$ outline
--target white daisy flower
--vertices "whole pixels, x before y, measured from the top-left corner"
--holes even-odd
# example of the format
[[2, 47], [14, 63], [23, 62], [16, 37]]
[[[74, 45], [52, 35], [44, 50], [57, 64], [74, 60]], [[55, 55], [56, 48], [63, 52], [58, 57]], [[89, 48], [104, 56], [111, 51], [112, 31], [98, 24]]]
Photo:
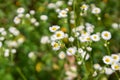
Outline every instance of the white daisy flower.
[[63, 18], [67, 17], [67, 10], [62, 10], [60, 11], [59, 12], [58, 18], [59, 16], [59, 18]]
[[101, 34], [102, 38], [105, 40], [110, 40], [111, 38], [111, 33], [107, 31], [103, 31]]
[[101, 68], [100, 64], [97, 63], [93, 65], [94, 69], [98, 70], [102, 70], [102, 66]]
[[120, 70], [120, 63], [114, 63], [116, 64], [112, 64], [111, 67], [113, 70]]
[[45, 36], [41, 37], [40, 41], [42, 44], [46, 44], [50, 42], [49, 37], [48, 36]]
[[59, 7], [63, 5], [63, 1], [57, 1], [56, 4], [57, 7]]
[[60, 48], [60, 44], [56, 42], [52, 42], [51, 44], [53, 48], [53, 50], [59, 50]]
[[35, 26], [39, 26], [39, 22], [35, 22], [34, 24]]
[[17, 9], [17, 13], [20, 14], [25, 12], [25, 9], [21, 7]]
[[16, 49], [11, 49], [11, 53], [15, 54], [17, 52]]
[[52, 25], [54, 26], [49, 27], [50, 32], [54, 32], [58, 30], [60, 27], [61, 26], [56, 25]]
[[36, 19], [35, 18], [32, 18], [31, 17], [30, 22], [34, 24], [36, 21]]
[[115, 63], [120, 61], [120, 56], [116, 54], [112, 54], [111, 56], [113, 60], [114, 63], [115, 61]]
[[58, 55], [58, 56], [60, 59], [64, 59], [66, 57], [65, 52], [61, 51]]
[[87, 49], [86, 47], [87, 51], [92, 51], [92, 47], [87, 47]]
[[113, 60], [111, 56], [104, 56], [103, 58], [103, 62], [106, 64], [112, 64]]
[[68, 51], [66, 51], [68, 56], [72, 56], [73, 55], [76, 53], [76, 47], [71, 47], [66, 50]]
[[46, 15], [42, 15], [41, 14], [40, 19], [44, 21], [48, 20], [48, 16]]
[[82, 48], [78, 48], [78, 53], [83, 53], [84, 52]]
[[69, 37], [68, 39], [71, 43], [72, 41], [73, 43], [74, 39], [73, 37]]
[[92, 9], [92, 13], [94, 14], [98, 14], [102, 11], [100, 10], [102, 9], [95, 7]]
[[56, 4], [54, 3], [49, 3], [48, 5], [48, 9], [52, 9], [56, 8]]
[[63, 39], [64, 37], [64, 32], [60, 31], [56, 31], [55, 34], [55, 39]]
[[97, 71], [93, 71], [95, 72], [91, 75], [94, 77], [97, 76]]
[[30, 14], [28, 12], [25, 16], [26, 18], [30, 18]]
[[80, 7], [81, 9], [86, 11], [88, 9], [88, 5], [84, 4]]
[[79, 39], [81, 42], [85, 42], [86, 41], [84, 36], [80, 36]]
[[13, 21], [14, 21], [15, 24], [19, 24], [21, 21], [22, 20], [18, 17], [15, 17]]
[[95, 41], [99, 41], [100, 40], [100, 36], [98, 34], [95, 34], [91, 35], [91, 40]]
[[34, 10], [30, 10], [30, 14], [33, 15], [35, 14], [35, 11]]
[[112, 28], [117, 29], [119, 28], [119, 24], [115, 23], [113, 23], [112, 26]]
[[105, 68], [107, 67], [104, 68], [106, 76], [107, 75], [111, 75], [114, 71], [110, 68]]
[[9, 57], [10, 53], [10, 50], [9, 49], [5, 49], [4, 55], [5, 57]]

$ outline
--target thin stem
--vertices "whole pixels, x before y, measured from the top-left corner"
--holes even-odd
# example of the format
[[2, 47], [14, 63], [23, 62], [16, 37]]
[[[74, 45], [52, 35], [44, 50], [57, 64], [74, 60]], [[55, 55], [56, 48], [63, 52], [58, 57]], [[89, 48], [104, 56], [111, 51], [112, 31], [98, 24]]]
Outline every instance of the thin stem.
[[115, 74], [118, 80], [119, 80], [119, 76], [117, 72], [115, 70]]
[[18, 72], [23, 79], [23, 80], [27, 80], [25, 76], [22, 72], [19, 67], [16, 67], [17, 72]]
[[107, 50], [109, 56], [110, 54], [110, 50], [108, 44], [107, 40], [106, 42], [105, 40], [105, 46]]

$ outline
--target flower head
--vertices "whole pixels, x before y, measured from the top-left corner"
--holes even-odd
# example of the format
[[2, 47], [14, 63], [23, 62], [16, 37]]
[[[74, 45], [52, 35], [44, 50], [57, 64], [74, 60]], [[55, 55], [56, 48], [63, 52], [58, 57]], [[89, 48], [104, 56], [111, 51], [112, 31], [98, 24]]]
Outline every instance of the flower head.
[[103, 62], [106, 64], [112, 64], [113, 60], [112, 60], [111, 56], [104, 56], [103, 58]]
[[111, 33], [107, 31], [103, 31], [101, 35], [104, 40], [110, 40], [111, 38]]
[[49, 27], [50, 32], [54, 32], [57, 31], [60, 27], [61, 26], [54, 25], [51, 27]]

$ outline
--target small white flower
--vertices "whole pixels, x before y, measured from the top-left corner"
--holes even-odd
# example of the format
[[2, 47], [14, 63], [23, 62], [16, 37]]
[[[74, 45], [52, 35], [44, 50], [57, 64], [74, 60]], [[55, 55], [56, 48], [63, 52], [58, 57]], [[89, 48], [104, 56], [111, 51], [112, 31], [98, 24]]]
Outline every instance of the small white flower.
[[113, 60], [114, 63], [115, 61], [115, 63], [120, 61], [120, 56], [116, 54], [112, 54], [111, 56]]
[[103, 31], [101, 34], [102, 38], [105, 40], [110, 40], [111, 38], [111, 33], [107, 31]]
[[67, 55], [70, 56], [74, 55], [76, 52], [76, 47], [71, 47], [67, 49]]
[[52, 9], [56, 8], [56, 4], [52, 3], [49, 3], [48, 5], [48, 9]]
[[15, 54], [16, 53], [16, 49], [11, 49], [11, 53]]
[[112, 28], [117, 29], [119, 28], [119, 25], [117, 23], [113, 23], [112, 26]]
[[25, 15], [22, 14], [18, 14], [17, 18], [18, 17], [21, 18]]
[[5, 49], [4, 55], [5, 57], [9, 57], [9, 54], [10, 50], [9, 49]]
[[21, 33], [14, 27], [10, 27], [9, 30], [9, 32], [16, 36], [17, 36]]
[[32, 24], [33, 22], [33, 25], [36, 21], [36, 19], [35, 18], [31, 18], [30, 20]]
[[54, 32], [58, 30], [60, 27], [61, 26], [56, 25], [52, 25], [54, 26], [49, 27], [50, 32]]
[[25, 9], [21, 7], [17, 9], [17, 13], [19, 14], [24, 13]]
[[112, 64], [113, 60], [111, 57], [112, 56], [104, 56], [103, 58], [103, 62], [106, 64]]
[[59, 56], [60, 59], [64, 59], [66, 56], [64, 52], [62, 51], [61, 51], [58, 56]]
[[63, 39], [64, 37], [64, 32], [60, 31], [56, 31], [55, 34], [55, 39]]
[[102, 11], [100, 10], [102, 9], [95, 7], [92, 9], [92, 13], [94, 14], [98, 14]]
[[0, 37], [0, 41], [3, 41], [5, 38], [6, 37]]
[[30, 10], [30, 14], [33, 15], [35, 14], [35, 11], [34, 10]]
[[78, 53], [83, 53], [84, 52], [82, 48], [78, 48]]
[[100, 40], [100, 36], [98, 34], [95, 34], [91, 35], [91, 40], [95, 41], [99, 41]]
[[30, 18], [30, 14], [28, 12], [25, 16], [26, 18]]
[[81, 42], [85, 42], [85, 37], [84, 36], [80, 36], [79, 39]]
[[48, 36], [44, 36], [40, 38], [42, 39], [39, 41], [43, 44], [46, 44], [50, 42], [49, 37]]
[[90, 41], [91, 40], [90, 36], [84, 36], [85, 40], [86, 41]]
[[80, 65], [82, 64], [82, 61], [78, 61], [77, 64]]
[[31, 58], [35, 57], [35, 53], [34, 52], [30, 52], [28, 55], [29, 58]]
[[71, 37], [67, 39], [71, 42], [75, 41], [74, 40], [74, 39], [75, 38]]
[[70, 6], [74, 3], [72, 1], [68, 1], [67, 5], [68, 4]]
[[64, 35], [64, 38], [68, 38], [68, 34], [66, 32]]
[[2, 27], [0, 29], [0, 33], [6, 30]]
[[79, 32], [75, 32], [74, 36], [77, 37], [81, 34]]
[[94, 26], [90, 25], [91, 26], [86, 26], [86, 31], [89, 33], [93, 33], [94, 31]]
[[91, 75], [94, 77], [97, 76], [97, 71], [93, 71], [95, 72]]
[[39, 22], [35, 22], [34, 24], [35, 26], [39, 26]]
[[116, 64], [112, 64], [111, 67], [113, 70], [120, 70], [120, 63], [114, 63]]
[[59, 50], [60, 48], [60, 44], [56, 42], [52, 42], [51, 44], [53, 48], [53, 50]]
[[99, 70], [102, 70], [102, 67], [98, 64], [94, 64], [93, 68], [94, 66], [94, 69], [101, 71]]
[[41, 14], [40, 19], [44, 21], [48, 20], [48, 16], [46, 15], [42, 15]]
[[15, 17], [14, 19], [14, 23], [17, 24], [18, 24], [22, 21], [21, 20], [19, 17]]
[[88, 9], [88, 5], [84, 4], [80, 7], [81, 9], [86, 11]]
[[4, 36], [8, 34], [7, 33], [6, 31], [2, 31], [4, 32], [0, 32], [2, 33], [0, 34]]
[[86, 26], [81, 25], [77, 27], [76, 30], [77, 31], [82, 31], [85, 27]]
[[110, 75], [114, 72], [111, 68], [106, 68], [105, 66], [104, 71], [105, 69], [105, 74]]
[[63, 5], [63, 1], [57, 1], [56, 4], [57, 7], [59, 7]]
[[17, 42], [18, 44], [22, 44], [25, 40], [23, 37], [19, 37], [21, 38], [18, 38]]
[[88, 50], [86, 51], [92, 51], [92, 48], [90, 47], [85, 48]]
[[0, 49], [2, 46], [2, 42], [0, 42]]
[[60, 11], [59, 12], [58, 18], [59, 16], [59, 18], [63, 18], [67, 17], [67, 11], [66, 10], [62, 10]]

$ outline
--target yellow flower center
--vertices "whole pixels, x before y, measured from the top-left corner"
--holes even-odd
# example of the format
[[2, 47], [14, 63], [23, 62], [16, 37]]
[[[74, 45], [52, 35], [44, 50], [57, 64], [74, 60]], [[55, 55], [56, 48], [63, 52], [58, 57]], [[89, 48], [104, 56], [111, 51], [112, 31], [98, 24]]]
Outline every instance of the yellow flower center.
[[58, 43], [56, 43], [55, 42], [54, 47], [58, 47]]
[[107, 37], [108, 37], [108, 33], [105, 33], [104, 36]]
[[92, 38], [96, 39], [98, 37], [95, 36]]
[[56, 30], [56, 27], [53, 27], [52, 30]]
[[109, 62], [110, 62], [110, 59], [108, 58], [104, 61]]
[[62, 35], [59, 33], [57, 33], [56, 36], [59, 37]]

